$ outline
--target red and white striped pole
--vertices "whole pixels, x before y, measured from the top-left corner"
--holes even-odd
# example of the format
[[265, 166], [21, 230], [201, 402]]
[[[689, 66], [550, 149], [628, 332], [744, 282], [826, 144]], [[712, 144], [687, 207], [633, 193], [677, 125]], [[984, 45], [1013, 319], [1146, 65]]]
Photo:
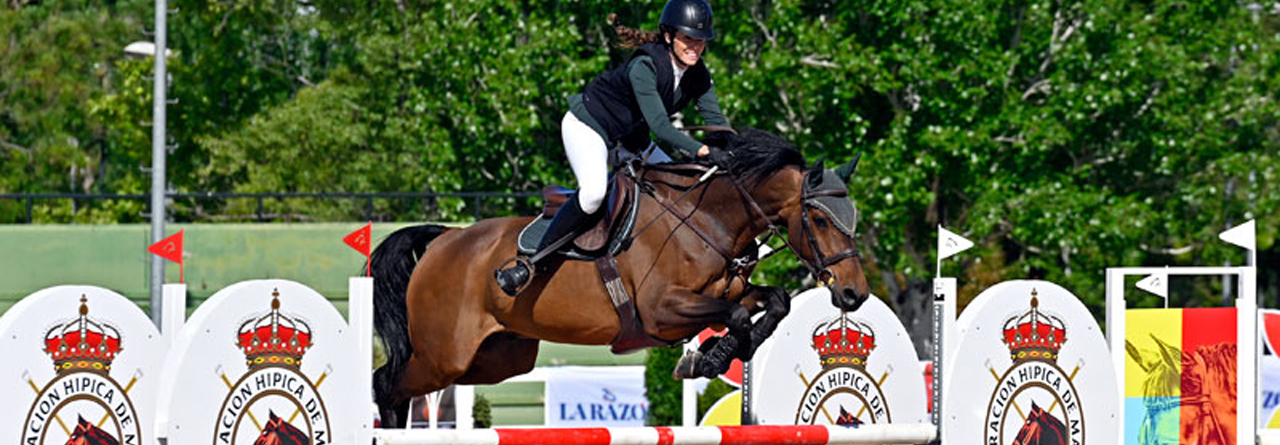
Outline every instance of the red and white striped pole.
[[501, 428], [481, 430], [374, 430], [377, 445], [674, 445], [793, 445], [920, 444], [932, 441], [936, 434], [935, 426], [928, 424], [892, 424], [888, 425], [867, 425], [856, 428], [816, 425], [786, 426], [763, 425], [711, 427], [637, 427], [615, 428]]

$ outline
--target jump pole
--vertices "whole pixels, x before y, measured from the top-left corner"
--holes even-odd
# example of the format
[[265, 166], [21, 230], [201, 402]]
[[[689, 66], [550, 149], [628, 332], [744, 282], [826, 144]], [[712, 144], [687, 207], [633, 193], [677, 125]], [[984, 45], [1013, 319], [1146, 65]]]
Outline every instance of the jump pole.
[[936, 436], [936, 428], [930, 424], [890, 424], [855, 428], [820, 425], [783, 426], [767, 425], [706, 427], [632, 427], [610, 428], [501, 428], [481, 430], [375, 430], [375, 443], [379, 445], [714, 445], [804, 445], [921, 444], [932, 441]]

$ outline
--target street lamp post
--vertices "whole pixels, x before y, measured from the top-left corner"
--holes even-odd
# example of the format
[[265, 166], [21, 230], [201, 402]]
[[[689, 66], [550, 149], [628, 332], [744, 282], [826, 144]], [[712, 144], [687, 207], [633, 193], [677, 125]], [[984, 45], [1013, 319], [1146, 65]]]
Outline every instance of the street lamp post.
[[[152, 147], [151, 216], [151, 244], [165, 238], [166, 196], [166, 122], [167, 79], [166, 62], [168, 52], [166, 39], [167, 27], [167, 7], [166, 0], [155, 0], [155, 40], [152, 56], [154, 63]], [[164, 258], [151, 254], [150, 297], [150, 314], [153, 322], [159, 327], [161, 323], [164, 270]]]

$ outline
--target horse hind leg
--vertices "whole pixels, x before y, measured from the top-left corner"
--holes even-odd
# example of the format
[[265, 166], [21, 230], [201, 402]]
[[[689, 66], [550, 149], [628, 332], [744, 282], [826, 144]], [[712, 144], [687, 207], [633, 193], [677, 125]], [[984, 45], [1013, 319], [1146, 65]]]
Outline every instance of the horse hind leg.
[[411, 399], [407, 398], [399, 402], [393, 403], [378, 403], [378, 409], [382, 428], [392, 428], [401, 429], [406, 427], [409, 415]]
[[457, 383], [468, 384], [490, 384], [497, 383], [510, 377], [526, 373], [534, 368], [540, 340], [521, 336], [511, 332], [497, 332], [486, 337], [477, 351], [467, 371], [457, 379]]

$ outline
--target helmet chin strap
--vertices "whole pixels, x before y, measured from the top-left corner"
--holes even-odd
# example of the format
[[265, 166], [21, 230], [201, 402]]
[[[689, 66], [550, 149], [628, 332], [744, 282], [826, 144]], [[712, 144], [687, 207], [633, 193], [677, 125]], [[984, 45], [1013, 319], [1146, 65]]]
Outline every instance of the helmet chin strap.
[[682, 70], [687, 69], [691, 66], [684, 63], [680, 58], [674, 51], [674, 47], [673, 46], [669, 49], [669, 53], [672, 59]]
[[675, 33], [670, 31], [663, 31], [663, 37], [668, 49], [668, 53], [675, 64], [683, 70], [687, 69], [691, 66], [684, 63], [676, 53], [675, 48]]

